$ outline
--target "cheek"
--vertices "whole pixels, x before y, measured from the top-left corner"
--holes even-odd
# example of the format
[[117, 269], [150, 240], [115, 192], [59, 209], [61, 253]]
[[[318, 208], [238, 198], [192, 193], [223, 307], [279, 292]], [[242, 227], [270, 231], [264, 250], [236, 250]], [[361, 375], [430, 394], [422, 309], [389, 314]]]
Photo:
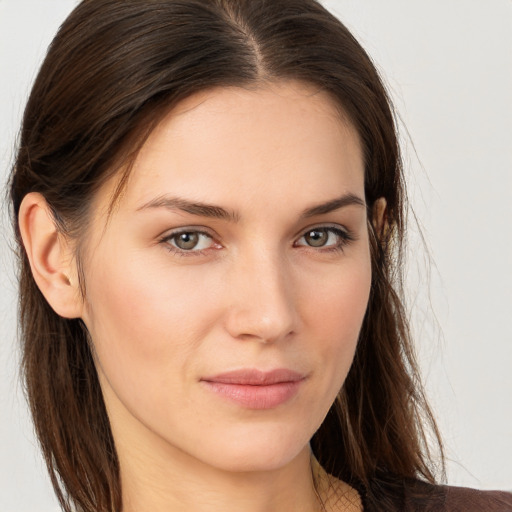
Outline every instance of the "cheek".
[[98, 256], [95, 265], [87, 277], [87, 297], [90, 305], [86, 321], [95, 347], [97, 363], [105, 377], [122, 398], [129, 397], [129, 402], [147, 403], [150, 397], [157, 396], [156, 390], [180, 387], [186, 376], [194, 372], [194, 355], [208, 332], [215, 323], [216, 314], [215, 307], [216, 302], [207, 292], [214, 286], [199, 286], [190, 271], [171, 272], [159, 261], [151, 263], [134, 253], [129, 258], [110, 249], [108, 261]]
[[306, 287], [309, 293], [304, 295], [308, 299], [304, 302], [303, 317], [307, 323], [307, 330], [313, 333], [316, 345], [315, 350], [322, 361], [322, 366], [325, 370], [325, 380], [330, 379], [331, 394], [335, 395], [341, 386], [352, 363], [360, 331], [368, 303], [371, 283], [371, 269], [369, 252], [361, 251], [358, 256], [344, 261], [338, 266], [332, 269], [322, 280], [322, 286], [314, 286], [311, 282]]
[[[210, 312], [207, 305], [215, 303], [208, 297], [208, 291], [211, 287], [205, 286], [198, 273], [187, 269], [181, 269], [173, 272], [165, 262], [165, 258], [156, 258], [153, 262], [142, 253], [133, 252], [129, 257], [125, 254], [115, 258], [115, 250], [110, 250], [108, 260], [99, 256], [87, 279], [87, 293], [89, 305], [88, 320], [94, 330], [101, 331], [106, 329], [110, 332], [109, 343], [127, 343], [139, 333], [142, 337], [138, 349], [157, 349], [159, 344], [164, 345], [173, 334], [185, 332], [193, 335], [200, 325], [199, 316], [205, 324]], [[97, 336], [100, 341], [104, 336]], [[193, 317], [199, 321], [193, 322]]]
[[371, 272], [370, 259], [364, 251], [361, 257], [354, 256], [349, 260], [344, 261], [330, 269], [325, 275], [321, 276], [321, 282], [306, 282], [303, 296], [307, 298], [307, 310], [312, 313], [305, 315], [311, 323], [315, 323], [318, 329], [322, 329], [329, 338], [339, 333], [343, 338], [351, 338], [358, 333], [368, 302], [371, 283]]

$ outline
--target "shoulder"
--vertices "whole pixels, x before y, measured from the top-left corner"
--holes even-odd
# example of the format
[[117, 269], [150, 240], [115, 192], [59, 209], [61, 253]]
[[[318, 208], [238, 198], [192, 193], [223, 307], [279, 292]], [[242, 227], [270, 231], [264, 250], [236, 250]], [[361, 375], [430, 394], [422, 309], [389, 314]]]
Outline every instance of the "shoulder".
[[467, 488], [432, 484], [417, 479], [379, 479], [379, 481], [372, 481], [371, 486], [362, 492], [364, 512], [379, 512], [383, 511], [390, 512], [512, 512], [512, 493], [503, 491], [485, 491]]
[[462, 512], [482, 511], [489, 512], [512, 512], [512, 493], [501, 491], [482, 491], [468, 488], [444, 486], [445, 494], [445, 511]]
[[501, 491], [485, 491], [468, 488], [443, 485], [434, 485], [416, 481], [414, 484], [406, 485], [404, 489], [405, 496], [406, 510], [414, 512], [512, 512], [512, 493]]

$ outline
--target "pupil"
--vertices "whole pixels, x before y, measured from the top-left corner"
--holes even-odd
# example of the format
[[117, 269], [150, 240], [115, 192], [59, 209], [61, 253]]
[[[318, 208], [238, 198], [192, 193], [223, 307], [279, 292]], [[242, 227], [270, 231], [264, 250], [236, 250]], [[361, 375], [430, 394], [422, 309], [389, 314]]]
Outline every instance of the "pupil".
[[182, 249], [193, 249], [197, 245], [198, 241], [198, 233], [183, 233], [178, 236], [176, 243], [177, 246]]
[[312, 246], [318, 247], [321, 246], [325, 245], [325, 244], [327, 240], [327, 234], [325, 231], [315, 230], [310, 232], [306, 235], [306, 237], [307, 243]]

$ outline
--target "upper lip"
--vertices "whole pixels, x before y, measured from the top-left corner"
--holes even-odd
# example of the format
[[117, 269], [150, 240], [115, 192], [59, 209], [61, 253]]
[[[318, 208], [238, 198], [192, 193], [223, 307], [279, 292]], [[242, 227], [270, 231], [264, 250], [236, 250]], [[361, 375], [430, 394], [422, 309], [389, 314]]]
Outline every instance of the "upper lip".
[[262, 386], [288, 382], [296, 382], [304, 379], [305, 375], [289, 369], [280, 368], [269, 371], [263, 371], [256, 369], [245, 369], [230, 371], [212, 376], [202, 378], [203, 381], [218, 383], [240, 385], [258, 385]]

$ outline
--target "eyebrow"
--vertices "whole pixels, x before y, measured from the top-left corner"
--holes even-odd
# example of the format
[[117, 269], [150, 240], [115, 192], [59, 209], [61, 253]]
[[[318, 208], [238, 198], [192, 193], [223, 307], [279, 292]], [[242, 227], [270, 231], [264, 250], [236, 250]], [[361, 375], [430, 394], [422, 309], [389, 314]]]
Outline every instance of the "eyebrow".
[[219, 218], [217, 219], [227, 220], [235, 223], [239, 221], [239, 216], [237, 212], [218, 206], [177, 197], [159, 196], [138, 208], [137, 211], [148, 209], [161, 208], [165, 208], [171, 210], [180, 210], [190, 214], [204, 217]]
[[[171, 210], [179, 210], [194, 215], [205, 217], [215, 218], [236, 223], [240, 220], [240, 213], [220, 206], [195, 201], [191, 201], [183, 198], [166, 196], [164, 195], [149, 201], [136, 210], [140, 211], [148, 209], [163, 208]], [[365, 201], [356, 195], [349, 193], [342, 196], [308, 208], [301, 213], [301, 218], [308, 218], [329, 213], [348, 206], [357, 206], [366, 207]]]
[[349, 193], [340, 197], [315, 206], [309, 208], [303, 211], [301, 217], [306, 218], [329, 213], [345, 207], [354, 205], [359, 206], [366, 208], [366, 204], [364, 200], [354, 194]]

